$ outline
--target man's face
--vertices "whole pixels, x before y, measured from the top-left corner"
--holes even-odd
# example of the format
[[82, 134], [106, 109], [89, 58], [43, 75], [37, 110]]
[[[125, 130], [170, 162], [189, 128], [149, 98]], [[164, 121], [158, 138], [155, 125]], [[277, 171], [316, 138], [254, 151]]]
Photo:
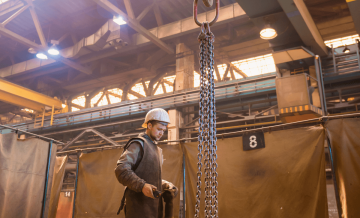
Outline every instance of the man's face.
[[148, 125], [148, 133], [149, 133], [151, 138], [157, 141], [159, 141], [163, 135], [165, 130], [166, 130], [167, 126], [164, 125], [160, 123], [157, 123], [153, 126], [150, 122]]

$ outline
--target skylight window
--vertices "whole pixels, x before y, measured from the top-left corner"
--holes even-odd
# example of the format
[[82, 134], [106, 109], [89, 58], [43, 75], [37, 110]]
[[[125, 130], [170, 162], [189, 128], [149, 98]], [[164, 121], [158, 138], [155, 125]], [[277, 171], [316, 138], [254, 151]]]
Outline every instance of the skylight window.
[[0, 0], [0, 4], [2, 4], [8, 1], [9, 0]]
[[334, 48], [341, 47], [347, 45], [355, 44], [356, 43], [356, 39], [360, 39], [358, 34], [355, 35], [347, 36], [346, 37], [338, 38], [330, 40], [325, 41], [324, 43], [329, 47], [331, 47], [332, 44]]
[[264, 55], [251, 58], [232, 62], [234, 65], [249, 77], [260, 75], [273, 72], [276, 72], [276, 69], [274, 61], [272, 54], [266, 54], [268, 55]]
[[[267, 54], [265, 55], [259, 56], [232, 62], [233, 65], [235, 66], [249, 77], [275, 72], [276, 70], [275, 64], [273, 59], [272, 54]], [[227, 68], [227, 64], [220, 64], [222, 65], [217, 65], [221, 79], [224, 80], [224, 76]], [[194, 87], [199, 87], [200, 85], [200, 75], [196, 72], [194, 72]], [[244, 77], [235, 71], [237, 71], [238, 70], [233, 70], [234, 75], [235, 79], [240, 79]], [[232, 80], [230, 71], [228, 72], [226, 77], [229, 77], [231, 81]], [[217, 77], [214, 71], [214, 79], [217, 80]]]

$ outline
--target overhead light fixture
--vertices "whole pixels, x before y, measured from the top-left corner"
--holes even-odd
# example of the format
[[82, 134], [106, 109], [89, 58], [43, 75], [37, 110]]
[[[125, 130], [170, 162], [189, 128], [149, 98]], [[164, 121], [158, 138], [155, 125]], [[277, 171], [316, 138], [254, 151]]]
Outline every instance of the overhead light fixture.
[[119, 17], [114, 16], [113, 19], [113, 21], [119, 25], [123, 25], [127, 23], [123, 18], [124, 17], [118, 16]]
[[277, 35], [277, 33], [275, 29], [270, 26], [270, 24], [266, 24], [264, 28], [260, 31], [260, 37], [263, 39], [267, 40], [274, 39]]
[[51, 55], [59, 55], [60, 52], [59, 51], [56, 46], [57, 45], [53, 45], [48, 49], [48, 53]]
[[59, 55], [60, 53], [57, 47], [57, 46], [59, 43], [59, 41], [55, 40], [51, 40], [52, 46], [48, 49], [48, 53], [51, 55]]
[[350, 51], [350, 50], [347, 46], [346, 44], [345, 47], [343, 51], [343, 53], [349, 53]]
[[42, 59], [48, 59], [47, 55], [44, 55], [46, 54], [39, 52], [41, 53], [37, 53], [36, 56], [37, 58]]

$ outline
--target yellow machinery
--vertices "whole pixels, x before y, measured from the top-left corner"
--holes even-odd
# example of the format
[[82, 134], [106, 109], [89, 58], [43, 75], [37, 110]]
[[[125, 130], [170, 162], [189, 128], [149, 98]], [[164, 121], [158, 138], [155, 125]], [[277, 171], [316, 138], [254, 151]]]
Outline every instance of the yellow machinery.
[[35, 115], [34, 126], [35, 128], [42, 127], [44, 123], [44, 117], [50, 115], [51, 117], [50, 126], [53, 122], [53, 117], [54, 113], [61, 112], [63, 109], [61, 100], [56, 99], [34, 91], [15, 84], [4, 80], [0, 79], [0, 100], [20, 107], [30, 109], [34, 111]]

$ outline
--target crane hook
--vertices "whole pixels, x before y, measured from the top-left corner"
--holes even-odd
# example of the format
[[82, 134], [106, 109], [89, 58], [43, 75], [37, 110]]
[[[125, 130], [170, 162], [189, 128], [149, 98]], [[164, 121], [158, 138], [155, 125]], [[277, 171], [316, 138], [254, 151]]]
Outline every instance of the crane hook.
[[[209, 26], [212, 26], [217, 20], [219, 16], [220, 3], [219, 1], [221, 0], [216, 0], [216, 9], [215, 7], [216, 12], [215, 16], [213, 20], [209, 22]], [[198, 0], [194, 0], [193, 8], [194, 8], [193, 14], [195, 23], [199, 26], [200, 26], [203, 24], [199, 22], [197, 18], [197, 12]], [[211, 7], [213, 4], [213, 0], [203, 0], [203, 4], [204, 3], [206, 7]]]

